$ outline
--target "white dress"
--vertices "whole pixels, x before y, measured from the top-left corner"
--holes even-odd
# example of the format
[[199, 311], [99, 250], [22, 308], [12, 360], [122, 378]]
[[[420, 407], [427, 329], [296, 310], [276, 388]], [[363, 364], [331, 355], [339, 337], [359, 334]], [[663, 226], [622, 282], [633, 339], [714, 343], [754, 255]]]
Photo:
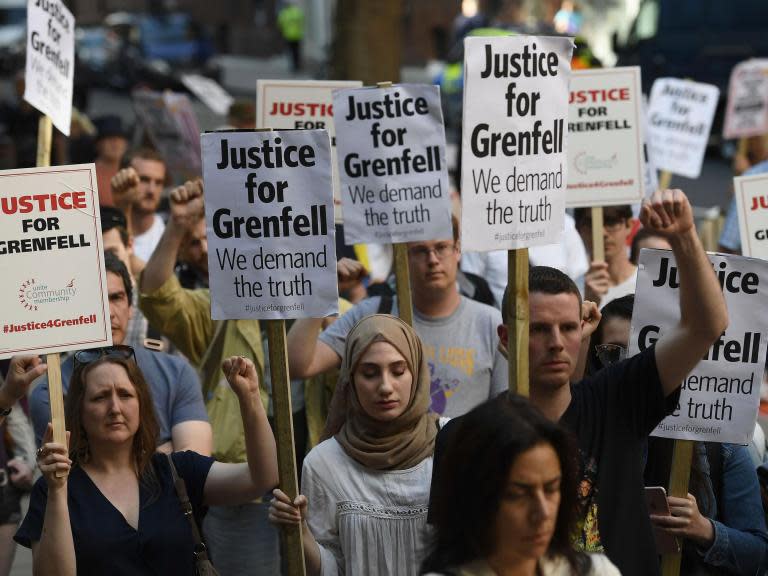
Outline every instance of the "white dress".
[[378, 471], [366, 468], [349, 457], [337, 441], [332, 438], [319, 444], [305, 458], [302, 476], [302, 492], [308, 499], [308, 525], [320, 548], [323, 576], [342, 574], [353, 576], [400, 576], [417, 575], [426, 551], [425, 547], [428, 530], [426, 523], [433, 460], [430, 455], [414, 467], [406, 470]]

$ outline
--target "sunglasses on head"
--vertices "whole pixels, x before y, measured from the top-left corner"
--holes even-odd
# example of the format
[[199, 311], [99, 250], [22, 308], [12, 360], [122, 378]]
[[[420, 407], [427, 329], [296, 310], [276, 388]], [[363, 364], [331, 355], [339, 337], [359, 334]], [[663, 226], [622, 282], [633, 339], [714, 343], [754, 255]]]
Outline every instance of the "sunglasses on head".
[[120, 358], [136, 362], [134, 349], [130, 346], [126, 345], [113, 345], [113, 346], [91, 349], [77, 351], [74, 356], [75, 365], [86, 365], [96, 361], [104, 357], [115, 358]]

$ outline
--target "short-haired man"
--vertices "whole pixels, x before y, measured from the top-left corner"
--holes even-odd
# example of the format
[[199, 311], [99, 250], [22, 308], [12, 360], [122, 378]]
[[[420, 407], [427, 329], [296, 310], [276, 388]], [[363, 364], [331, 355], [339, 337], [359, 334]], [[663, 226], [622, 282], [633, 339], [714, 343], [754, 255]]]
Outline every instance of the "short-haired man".
[[125, 213], [128, 223], [128, 230], [134, 238], [134, 252], [143, 261], [148, 261], [163, 233], [165, 225], [162, 219], [157, 213], [163, 191], [169, 180], [166, 163], [159, 153], [149, 148], [141, 148], [126, 155], [121, 162], [122, 169], [111, 180], [114, 204]]
[[[631, 205], [604, 207], [603, 212], [603, 232], [605, 261], [592, 261], [585, 276], [584, 299], [595, 302], [601, 308], [611, 300], [634, 292], [635, 288], [637, 268], [629, 259], [627, 241], [633, 229], [633, 217]], [[591, 212], [589, 208], [580, 208], [575, 211], [576, 227], [588, 251], [592, 256], [592, 229]]]
[[[462, 296], [457, 287], [457, 275], [460, 256], [458, 224], [454, 220], [453, 239], [409, 243], [408, 248], [413, 310], [414, 329], [422, 340], [430, 370], [431, 380], [432, 412], [446, 416], [460, 415], [507, 388], [507, 363], [498, 349], [497, 325], [502, 317], [497, 309]], [[288, 333], [289, 370], [293, 378], [309, 378], [340, 365], [348, 332], [362, 317], [379, 312], [398, 314], [396, 297], [388, 303], [380, 297], [373, 297], [359, 303], [321, 333], [322, 319], [302, 319], [295, 322]]]
[[[212, 446], [212, 433], [203, 401], [198, 377], [188, 361], [180, 357], [149, 350], [143, 347], [134, 347], [136, 363], [143, 373], [151, 390], [160, 429], [158, 449], [165, 452], [191, 450], [209, 456]], [[110, 315], [113, 345], [124, 344], [129, 320], [133, 312], [131, 305], [133, 286], [131, 278], [125, 265], [114, 254], [107, 252], [105, 258]], [[47, 376], [44, 376], [30, 395], [30, 408], [37, 444], [41, 444], [50, 416]], [[74, 359], [72, 355], [62, 363], [61, 370], [63, 391], [66, 395], [74, 366]]]
[[[529, 276], [530, 320], [529, 360], [531, 401], [550, 419], [561, 421], [576, 434], [581, 458], [580, 511], [577, 540], [580, 547], [589, 551], [605, 551], [625, 576], [659, 574], [659, 569], [651, 525], [644, 501], [641, 455], [643, 441], [662, 419], [676, 409], [681, 383], [727, 326], [727, 309], [717, 278], [696, 234], [691, 207], [680, 189], [655, 193], [651, 201], [643, 206], [641, 218], [646, 227], [665, 236], [672, 246], [680, 276], [680, 321], [651, 347], [631, 358], [615, 364], [571, 386], [571, 381], [582, 339], [582, 307], [578, 289], [568, 277], [553, 268], [533, 268]], [[499, 332], [503, 347], [507, 345], [507, 327], [500, 324]]]

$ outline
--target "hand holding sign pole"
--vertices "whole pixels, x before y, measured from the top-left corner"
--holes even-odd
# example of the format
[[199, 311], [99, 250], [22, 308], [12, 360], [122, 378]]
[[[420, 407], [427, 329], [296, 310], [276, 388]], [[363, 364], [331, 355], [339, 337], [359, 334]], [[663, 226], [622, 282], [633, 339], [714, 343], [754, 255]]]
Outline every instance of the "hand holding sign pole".
[[[338, 301], [329, 136], [323, 130], [295, 130], [273, 131], [268, 130], [205, 133], [202, 137], [206, 223], [207, 227], [212, 313], [212, 319], [257, 319], [266, 321], [281, 491], [294, 501], [298, 493], [285, 329], [285, 318], [325, 317], [338, 312]], [[301, 526], [283, 526], [290, 576], [304, 574], [305, 568]]]

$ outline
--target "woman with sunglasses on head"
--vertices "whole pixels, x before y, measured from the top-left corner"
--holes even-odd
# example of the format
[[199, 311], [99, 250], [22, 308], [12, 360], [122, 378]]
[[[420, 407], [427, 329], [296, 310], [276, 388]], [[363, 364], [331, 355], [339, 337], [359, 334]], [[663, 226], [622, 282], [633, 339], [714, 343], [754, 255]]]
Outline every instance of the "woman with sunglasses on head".
[[258, 378], [254, 363], [241, 357], [230, 357], [221, 368], [239, 400], [244, 427], [248, 464], [225, 464], [190, 451], [172, 453], [171, 459], [155, 450], [158, 427], [149, 390], [129, 347], [78, 351], [65, 407], [69, 447], [51, 441], [52, 429], [50, 425], [43, 445], [38, 452], [38, 463], [43, 475], [33, 489], [29, 511], [14, 539], [21, 544], [32, 548], [35, 575], [114, 574], [195, 574], [196, 547], [192, 527], [183, 512], [180, 496], [174, 485], [174, 469], [182, 480], [198, 524], [208, 505], [236, 505], [254, 500], [278, 483], [275, 442], [260, 399]]
[[457, 576], [499, 576], [511, 574], [518, 576], [618, 576], [619, 570], [603, 555], [589, 555], [573, 550], [571, 539], [576, 519], [577, 496], [576, 449], [572, 439], [564, 428], [546, 418], [524, 398], [510, 394], [502, 394], [474, 409], [464, 416], [443, 448], [440, 472], [433, 487], [431, 517], [435, 532], [432, 548], [423, 566], [424, 573]]
[[[768, 560], [768, 537], [756, 470], [746, 447], [730, 444], [695, 442], [688, 495], [684, 498], [668, 497], [671, 516], [651, 516], [652, 523], [682, 540], [683, 548], [682, 574], [705, 574], [723, 571], [728, 574], [757, 575]], [[634, 294], [611, 301], [602, 309], [602, 318], [592, 338], [591, 364], [593, 371], [608, 366], [625, 357], [629, 343]], [[667, 486], [671, 467], [673, 440], [649, 436], [644, 476], [646, 486]]]
[[407, 576], [417, 574], [423, 553], [434, 445], [438, 429], [437, 416], [429, 413], [430, 397], [429, 370], [420, 341], [413, 329], [398, 318], [387, 315], [371, 315], [360, 320], [347, 336], [340, 377], [332, 401], [323, 441], [305, 457], [302, 476], [302, 493], [292, 502], [281, 490], [275, 490], [269, 518], [277, 524], [301, 525], [307, 576], [342, 574], [361, 576]]

